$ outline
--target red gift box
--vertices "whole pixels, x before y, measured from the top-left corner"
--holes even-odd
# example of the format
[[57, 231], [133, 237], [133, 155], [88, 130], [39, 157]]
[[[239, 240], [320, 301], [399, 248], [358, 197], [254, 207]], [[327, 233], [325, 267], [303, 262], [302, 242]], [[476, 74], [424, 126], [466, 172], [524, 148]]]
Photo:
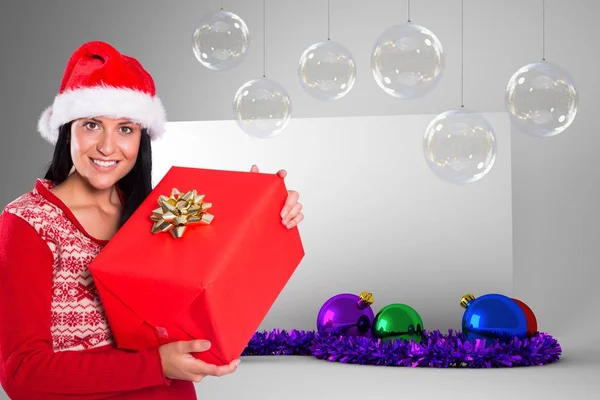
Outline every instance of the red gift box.
[[[172, 167], [142, 204], [89, 266], [117, 345], [122, 349], [141, 350], [180, 340], [205, 339], [212, 343], [210, 351], [194, 354], [200, 360], [219, 365], [226, 364], [239, 357], [304, 256], [304, 250], [297, 228], [288, 229], [282, 224], [280, 213], [288, 195], [283, 179], [275, 174], [227, 171], [177, 167]], [[151, 220], [154, 211], [161, 211], [159, 200], [170, 196], [174, 188], [183, 194], [194, 191], [204, 196], [204, 218], [212, 217], [208, 224], [187, 225], [182, 237], [175, 237], [174, 231], [152, 233], [155, 220], [161, 220], [164, 226], [181, 224], [183, 216], [177, 221], [167, 218], [178, 211]]]

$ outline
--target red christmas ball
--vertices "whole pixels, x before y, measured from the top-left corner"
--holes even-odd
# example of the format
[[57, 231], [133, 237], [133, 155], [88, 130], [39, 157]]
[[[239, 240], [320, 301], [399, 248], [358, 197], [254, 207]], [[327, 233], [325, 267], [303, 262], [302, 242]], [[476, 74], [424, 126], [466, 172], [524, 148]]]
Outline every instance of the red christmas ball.
[[512, 300], [516, 302], [522, 310], [526, 317], [527, 325], [527, 332], [528, 336], [532, 336], [538, 332], [537, 321], [535, 315], [529, 306], [520, 300], [513, 298]]

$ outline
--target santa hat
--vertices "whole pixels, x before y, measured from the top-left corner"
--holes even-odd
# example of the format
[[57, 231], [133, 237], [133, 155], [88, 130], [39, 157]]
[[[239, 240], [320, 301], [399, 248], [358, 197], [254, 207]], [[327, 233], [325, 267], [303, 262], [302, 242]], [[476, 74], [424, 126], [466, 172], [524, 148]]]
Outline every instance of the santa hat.
[[146, 128], [151, 139], [159, 138], [164, 133], [166, 121], [166, 113], [160, 100], [157, 96], [153, 79], [137, 60], [122, 54], [109, 44], [97, 41], [86, 43], [76, 50], [68, 61], [59, 91], [52, 105], [43, 112], [38, 123], [38, 129], [42, 137], [53, 144], [57, 141], [60, 126], [79, 118], [103, 117], [112, 118], [128, 118]]

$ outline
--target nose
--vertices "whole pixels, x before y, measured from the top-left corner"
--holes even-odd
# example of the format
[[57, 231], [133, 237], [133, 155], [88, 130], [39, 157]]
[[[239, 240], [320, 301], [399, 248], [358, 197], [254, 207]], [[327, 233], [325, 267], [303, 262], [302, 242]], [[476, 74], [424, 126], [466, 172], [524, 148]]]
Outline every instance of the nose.
[[97, 149], [101, 154], [105, 156], [109, 156], [115, 152], [116, 148], [116, 135], [112, 129], [105, 129], [102, 133], [97, 144]]

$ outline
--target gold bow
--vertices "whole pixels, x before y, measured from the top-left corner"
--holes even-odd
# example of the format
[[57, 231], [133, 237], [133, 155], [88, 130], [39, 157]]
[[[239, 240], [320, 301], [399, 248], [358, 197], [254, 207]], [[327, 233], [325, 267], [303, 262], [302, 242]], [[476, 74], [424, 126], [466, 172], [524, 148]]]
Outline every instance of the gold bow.
[[150, 218], [154, 223], [151, 230], [153, 234], [168, 232], [175, 238], [182, 237], [188, 225], [203, 224], [210, 224], [215, 216], [205, 211], [213, 205], [210, 203], [205, 203], [204, 200], [205, 195], [198, 195], [196, 190], [189, 191], [182, 195], [176, 188], [173, 188], [169, 197], [162, 195], [159, 197], [158, 202], [161, 207], [154, 210]]

